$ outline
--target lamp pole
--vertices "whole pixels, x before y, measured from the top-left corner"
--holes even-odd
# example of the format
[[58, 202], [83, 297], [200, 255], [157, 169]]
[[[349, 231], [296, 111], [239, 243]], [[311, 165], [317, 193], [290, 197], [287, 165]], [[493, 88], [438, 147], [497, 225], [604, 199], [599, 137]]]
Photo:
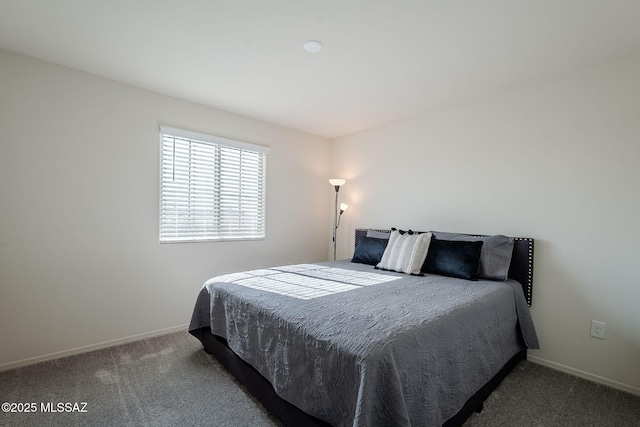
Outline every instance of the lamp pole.
[[340, 186], [336, 185], [335, 188], [335, 199], [334, 212], [333, 237], [333, 259], [335, 262], [336, 258], [336, 241], [337, 229], [339, 224], [338, 219], [339, 221], [338, 208], [338, 195]]
[[331, 185], [333, 185], [335, 189], [335, 199], [334, 212], [333, 235], [333, 260], [336, 261], [336, 243], [337, 229], [339, 225], [340, 218], [342, 214], [348, 206], [345, 204], [341, 204], [339, 214], [338, 211], [338, 195], [340, 187], [346, 183], [346, 180], [342, 179], [330, 179], [329, 181]]

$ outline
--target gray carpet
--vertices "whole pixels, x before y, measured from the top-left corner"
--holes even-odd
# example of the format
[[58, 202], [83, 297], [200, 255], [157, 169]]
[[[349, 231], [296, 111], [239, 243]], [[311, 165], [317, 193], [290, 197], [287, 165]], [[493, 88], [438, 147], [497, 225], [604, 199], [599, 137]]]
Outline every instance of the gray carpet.
[[[279, 425], [213, 358], [205, 353], [197, 340], [185, 331], [0, 373], [0, 402], [36, 403], [36, 413], [0, 413], [0, 426], [178, 426], [275, 426]], [[485, 403], [485, 409], [469, 419], [466, 426], [640, 426], [640, 398], [561, 373], [527, 362], [521, 362]], [[85, 412], [42, 412], [42, 405], [57, 408], [57, 403], [86, 403]], [[83, 409], [81, 404], [75, 408], [70, 404], [69, 409]]]
[[65, 358], [0, 373], [0, 402], [65, 402], [87, 402], [86, 413], [0, 413], [0, 426], [201, 426], [267, 426], [278, 425], [259, 404], [242, 391], [235, 379], [216, 361], [203, 351], [201, 343], [186, 332], [180, 332]]
[[554, 370], [523, 360], [489, 397], [485, 402], [483, 411], [473, 415], [464, 425], [471, 427], [512, 426], [551, 427], [640, 427], [640, 397]]

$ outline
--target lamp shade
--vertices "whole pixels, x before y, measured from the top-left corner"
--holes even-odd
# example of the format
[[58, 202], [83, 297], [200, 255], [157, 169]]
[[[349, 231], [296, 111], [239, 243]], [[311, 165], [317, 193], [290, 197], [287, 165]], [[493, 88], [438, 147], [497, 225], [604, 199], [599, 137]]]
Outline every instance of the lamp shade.
[[341, 203], [340, 205], [340, 209], [341, 213], [347, 210], [348, 208], [348, 204], [345, 203]]
[[334, 186], [338, 186], [338, 187], [343, 185], [347, 182], [346, 181], [345, 179], [329, 179], [330, 184]]

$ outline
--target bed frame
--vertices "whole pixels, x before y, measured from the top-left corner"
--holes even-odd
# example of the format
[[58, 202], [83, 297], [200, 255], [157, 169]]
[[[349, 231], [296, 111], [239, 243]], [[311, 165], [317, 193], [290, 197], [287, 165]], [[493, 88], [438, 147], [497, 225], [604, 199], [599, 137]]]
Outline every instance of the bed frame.
[[[330, 424], [306, 413], [277, 395], [269, 381], [263, 377], [260, 373], [234, 353], [228, 346], [224, 338], [212, 335], [209, 328], [200, 328], [189, 332], [201, 341], [206, 351], [216, 357], [229, 372], [276, 418], [286, 427], [307, 427], [330, 426]], [[482, 411], [484, 401], [520, 361], [526, 359], [526, 349], [516, 354], [481, 388], [468, 400], [458, 413], [444, 423], [445, 427], [461, 426], [473, 413]], [[509, 273], [509, 277], [519, 281], [523, 287], [528, 304], [531, 306], [533, 257], [533, 239], [527, 238], [515, 238], [514, 250]], [[367, 229], [356, 229], [356, 245], [366, 234]]]

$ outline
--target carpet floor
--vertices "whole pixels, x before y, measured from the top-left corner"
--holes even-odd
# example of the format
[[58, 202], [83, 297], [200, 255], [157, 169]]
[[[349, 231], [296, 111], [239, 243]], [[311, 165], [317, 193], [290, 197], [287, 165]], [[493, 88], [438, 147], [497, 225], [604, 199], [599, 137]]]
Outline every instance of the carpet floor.
[[[0, 373], [0, 403], [15, 403], [9, 410], [0, 412], [0, 426], [279, 426], [278, 422], [255, 401], [217, 361], [204, 352], [200, 343], [185, 331], [10, 370]], [[523, 360], [485, 402], [484, 410], [470, 418], [464, 426], [616, 426], [640, 426], [640, 397], [628, 394], [531, 363]]]

